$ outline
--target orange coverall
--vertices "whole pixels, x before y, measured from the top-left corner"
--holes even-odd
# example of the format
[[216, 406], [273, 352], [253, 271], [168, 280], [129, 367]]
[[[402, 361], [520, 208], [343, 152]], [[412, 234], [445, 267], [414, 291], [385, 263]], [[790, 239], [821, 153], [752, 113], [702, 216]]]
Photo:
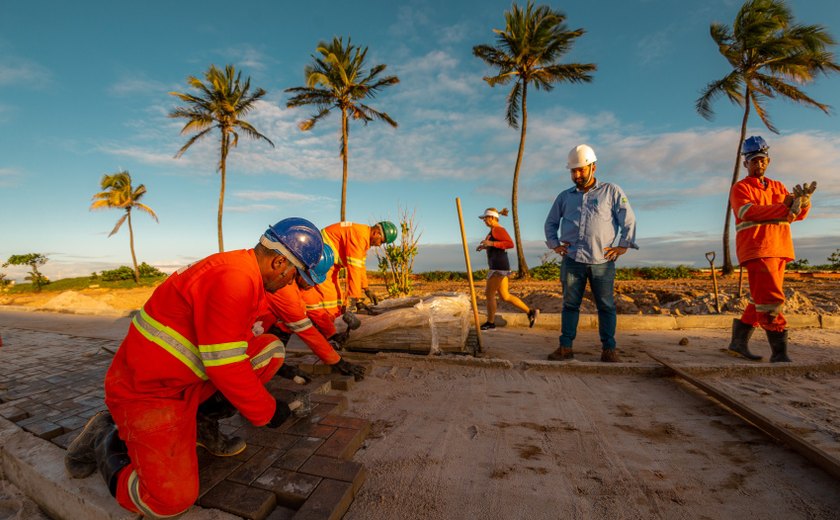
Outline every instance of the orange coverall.
[[[334, 291], [328, 288], [324, 289], [324, 301], [337, 300], [346, 306], [349, 298], [362, 298], [364, 289], [368, 287], [367, 273], [365, 264], [367, 253], [370, 248], [370, 226], [348, 222], [339, 222], [326, 227], [322, 231], [323, 240], [332, 247], [336, 255], [336, 264], [327, 276], [331, 280]], [[346, 294], [342, 294], [338, 272], [341, 267], [345, 267], [347, 274], [347, 285]], [[325, 283], [320, 285], [329, 285]]]
[[[337, 363], [341, 358], [326, 339], [308, 316], [306, 305], [302, 299], [302, 294], [313, 292], [314, 288], [307, 291], [301, 291], [296, 283], [292, 283], [267, 296], [270, 312], [277, 318], [277, 325], [288, 332], [297, 334], [307, 345], [325, 364], [330, 365]], [[334, 334], [335, 329], [334, 324], [332, 328]], [[334, 321], [330, 320], [331, 326]]]
[[196, 416], [198, 405], [219, 390], [255, 426], [269, 423], [276, 409], [275, 398], [263, 387], [284, 362], [284, 345], [273, 335], [254, 335], [255, 322], [268, 311], [263, 284], [254, 251], [250, 249], [214, 254], [171, 275], [156, 289], [139, 314], [135, 316], [105, 378], [105, 401], [117, 426], [120, 438], [125, 442], [131, 462], [118, 475], [116, 499], [125, 509], [151, 516], [173, 515], [189, 509], [198, 496], [198, 469], [196, 453]]
[[785, 330], [787, 323], [781, 311], [785, 301], [783, 287], [785, 264], [794, 259], [794, 250], [789, 223], [806, 218], [810, 206], [806, 206], [797, 216], [792, 215], [785, 201], [788, 191], [782, 183], [765, 177], [762, 181], [755, 177], [746, 177], [733, 186], [730, 193], [730, 203], [736, 220], [736, 249], [739, 263], [747, 269], [752, 302], [745, 308], [741, 321], [747, 324], [778, 332]]

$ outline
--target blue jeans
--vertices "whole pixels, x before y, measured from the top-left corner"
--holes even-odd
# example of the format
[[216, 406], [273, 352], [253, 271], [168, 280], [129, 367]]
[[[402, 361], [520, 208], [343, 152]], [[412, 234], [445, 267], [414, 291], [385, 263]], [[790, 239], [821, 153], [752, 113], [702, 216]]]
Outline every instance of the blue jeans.
[[614, 295], [615, 263], [611, 261], [603, 264], [592, 264], [580, 263], [568, 257], [564, 257], [561, 266], [561, 281], [563, 289], [563, 307], [561, 317], [561, 334], [559, 341], [562, 347], [571, 348], [576, 335], [578, 325], [580, 309], [587, 281], [589, 282], [598, 311], [599, 333], [603, 349], [616, 349], [615, 333], [616, 329], [616, 309]]

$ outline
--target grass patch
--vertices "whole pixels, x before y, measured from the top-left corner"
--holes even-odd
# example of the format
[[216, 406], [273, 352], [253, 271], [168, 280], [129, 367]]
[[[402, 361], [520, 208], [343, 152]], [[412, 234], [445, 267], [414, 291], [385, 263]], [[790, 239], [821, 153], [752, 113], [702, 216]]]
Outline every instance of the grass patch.
[[[92, 285], [100, 288], [113, 289], [128, 289], [142, 287], [153, 287], [165, 279], [166, 275], [161, 276], [141, 278], [139, 284], [131, 280], [104, 281], [100, 279], [93, 280], [89, 277], [85, 277], [67, 278], [53, 281], [41, 287], [41, 292], [59, 292], [71, 290], [78, 290], [90, 288]], [[8, 288], [7, 294], [17, 294], [35, 292], [34, 284], [28, 283], [20, 283]]]

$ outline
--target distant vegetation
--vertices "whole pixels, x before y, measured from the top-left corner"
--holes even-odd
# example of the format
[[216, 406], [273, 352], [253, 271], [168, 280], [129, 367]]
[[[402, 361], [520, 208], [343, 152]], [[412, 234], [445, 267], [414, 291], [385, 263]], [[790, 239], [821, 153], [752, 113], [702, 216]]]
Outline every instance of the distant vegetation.
[[[140, 282], [134, 282], [134, 269], [126, 265], [113, 270], [104, 270], [99, 273], [93, 272], [90, 276], [69, 278], [52, 281], [47, 285], [43, 285], [40, 290], [48, 292], [61, 292], [71, 290], [78, 290], [90, 288], [127, 289], [139, 287], [151, 287], [165, 279], [167, 275], [156, 268], [143, 262], [138, 267], [140, 275]], [[30, 292], [39, 290], [31, 283], [20, 283], [8, 287], [8, 293], [12, 294]]]

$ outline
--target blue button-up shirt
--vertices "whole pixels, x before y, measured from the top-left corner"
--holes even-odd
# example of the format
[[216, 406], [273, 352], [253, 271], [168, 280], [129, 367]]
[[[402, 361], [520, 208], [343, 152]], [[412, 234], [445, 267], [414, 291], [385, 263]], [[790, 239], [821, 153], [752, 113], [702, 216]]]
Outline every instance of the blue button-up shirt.
[[576, 186], [562, 192], [557, 196], [546, 219], [544, 228], [547, 245], [551, 250], [564, 243], [568, 246], [568, 256], [577, 262], [593, 264], [599, 264], [609, 262], [604, 256], [604, 249], [612, 246], [617, 236], [621, 236], [617, 246], [638, 249], [635, 239], [636, 230], [634, 213], [623, 190], [618, 185], [596, 181], [594, 186], [585, 193], [579, 190]]

